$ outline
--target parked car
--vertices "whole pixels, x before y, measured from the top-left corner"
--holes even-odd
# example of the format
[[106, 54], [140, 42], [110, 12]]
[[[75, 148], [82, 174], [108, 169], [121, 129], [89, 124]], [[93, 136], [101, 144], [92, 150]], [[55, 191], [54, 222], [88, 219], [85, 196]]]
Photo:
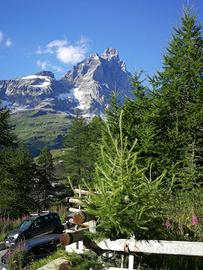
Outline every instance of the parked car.
[[60, 219], [59, 215], [57, 213], [53, 213], [47, 212], [49, 213], [44, 213], [31, 216], [22, 222], [19, 226], [19, 227], [11, 231], [6, 237], [4, 241], [5, 245], [8, 247], [15, 244], [20, 241], [22, 241], [35, 237], [41, 236], [52, 233], [58, 234], [63, 232], [63, 226]]
[[15, 251], [18, 250], [23, 251], [24, 256], [23, 257], [23, 267], [35, 260], [43, 258], [48, 256], [52, 253], [57, 249], [57, 245], [59, 242], [59, 234], [49, 234], [41, 237], [38, 237], [26, 240], [23, 242], [18, 242], [17, 244], [13, 245], [8, 249], [6, 251], [2, 257], [1, 258], [0, 265], [0, 269], [3, 270], [7, 270], [8, 266], [9, 260]]

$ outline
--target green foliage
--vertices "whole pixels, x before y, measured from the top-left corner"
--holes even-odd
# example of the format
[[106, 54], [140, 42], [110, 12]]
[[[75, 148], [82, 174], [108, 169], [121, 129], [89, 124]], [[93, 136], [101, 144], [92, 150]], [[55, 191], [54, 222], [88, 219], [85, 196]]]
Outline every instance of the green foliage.
[[1, 151], [3, 147], [13, 146], [14, 144], [14, 140], [16, 139], [12, 131], [11, 127], [9, 123], [9, 119], [10, 115], [8, 110], [0, 108], [0, 151]]
[[88, 131], [88, 136], [87, 141], [88, 139], [88, 146], [87, 150], [88, 154], [88, 167], [90, 175], [90, 181], [92, 177], [93, 177], [95, 169], [95, 164], [98, 158], [101, 140], [104, 123], [102, 119], [98, 116], [96, 116], [92, 118], [92, 120], [88, 123], [87, 127]]
[[83, 253], [85, 254], [68, 253], [63, 250], [60, 249], [52, 255], [44, 259], [34, 262], [27, 268], [25, 269], [30, 270], [35, 270], [41, 267], [58, 258], [62, 258], [67, 259], [69, 268], [67, 269], [74, 270], [90, 270], [88, 269], [96, 270], [100, 270], [105, 269], [105, 268], [94, 253], [90, 252], [91, 251]]
[[97, 257], [93, 253], [89, 252], [85, 252], [87, 253], [81, 254], [73, 253], [68, 255], [68, 259], [70, 263], [69, 262], [70, 267], [70, 270], [90, 270], [88, 269], [96, 270], [100, 270], [104, 269], [104, 267], [101, 262], [99, 262]]
[[41, 154], [37, 160], [38, 165], [37, 170], [38, 181], [37, 186], [38, 200], [40, 203], [40, 207], [44, 208], [44, 209], [48, 208], [49, 204], [49, 195], [52, 195], [54, 190], [52, 186], [52, 182], [54, 182], [55, 178], [54, 172], [53, 159], [51, 153], [47, 147], [45, 147], [41, 152]]
[[26, 252], [22, 249], [18, 249], [14, 250], [12, 254], [9, 258], [8, 263], [8, 270], [20, 270], [24, 269], [24, 267], [26, 263]]
[[133, 93], [136, 99], [132, 100], [126, 100], [122, 108], [124, 112], [123, 117], [123, 131], [126, 136], [128, 136], [129, 142], [132, 143], [136, 137], [138, 140], [137, 144], [135, 147], [136, 150], [139, 151], [139, 158], [140, 162], [143, 166], [147, 166], [150, 162], [152, 158], [156, 156], [154, 149], [154, 144], [156, 136], [156, 129], [153, 124], [153, 120], [156, 114], [157, 110], [153, 103], [153, 101], [150, 95], [149, 91], [147, 87], [143, 86], [143, 82], [141, 78], [142, 73], [135, 73], [133, 77], [132, 86], [133, 84]]
[[35, 208], [35, 202], [33, 196], [33, 189], [35, 182], [35, 165], [33, 159], [26, 149], [22, 148], [17, 148], [19, 149], [11, 150], [9, 149], [0, 153], [0, 189], [0, 213], [6, 215], [10, 214], [14, 216], [20, 215], [24, 213], [28, 213], [31, 209]]
[[69, 177], [74, 186], [82, 183], [82, 179], [90, 180], [94, 170], [95, 162], [97, 158], [98, 152], [98, 146], [100, 138], [101, 138], [102, 122], [101, 118], [95, 116], [89, 124], [80, 116], [76, 116], [73, 120], [64, 140], [64, 144], [67, 148], [66, 152], [65, 159], [67, 166], [66, 170]]
[[141, 166], [145, 167], [152, 162], [153, 166], [152, 178], [154, 179], [161, 174], [164, 169], [167, 169], [167, 175], [170, 179], [175, 176], [176, 186], [189, 189], [195, 183], [201, 183], [203, 172], [202, 155], [203, 135], [202, 130], [203, 122], [203, 82], [202, 78], [203, 60], [202, 47], [203, 43], [200, 26], [196, 22], [196, 18], [189, 9], [186, 9], [182, 18], [182, 25], [174, 30], [173, 36], [163, 60], [163, 69], [150, 79], [152, 88], [151, 92], [147, 87], [143, 86], [143, 81], [140, 80], [140, 74], [135, 74], [133, 80], [133, 85], [135, 100], [127, 100], [122, 108], [124, 112], [123, 120], [124, 118], [123, 132], [129, 139], [131, 144], [136, 137], [138, 140], [135, 150], [139, 152], [139, 158], [138, 162]]
[[[121, 104], [120, 97], [121, 99], [120, 93], [117, 91], [113, 91], [111, 95], [111, 98], [108, 107], [105, 112], [106, 117], [106, 121], [111, 127], [112, 132], [114, 135], [119, 133], [119, 130], [118, 125], [120, 112]], [[104, 131], [105, 133], [105, 128]], [[108, 138], [108, 133], [107, 136]]]
[[23, 216], [22, 218], [15, 219], [8, 217], [10, 216], [4, 217], [5, 216], [0, 216], [0, 241], [2, 241], [6, 238], [5, 237], [8, 233], [10, 231], [14, 229], [19, 226], [20, 222], [21, 224], [22, 222], [26, 217], [27, 216]]
[[153, 124], [157, 129], [155, 146], [158, 151], [159, 158], [159, 162], [163, 166], [171, 167], [177, 164], [179, 168], [183, 166], [183, 162], [187, 157], [188, 153], [194, 143], [195, 154], [195, 161], [202, 160], [202, 152], [201, 152], [203, 133], [202, 134], [203, 116], [203, 82], [202, 78], [203, 62], [203, 40], [201, 34], [201, 27], [197, 25], [195, 16], [187, 9], [183, 14], [181, 27], [175, 29], [173, 36], [163, 60], [163, 70], [156, 75], [151, 81], [155, 90], [155, 94], [153, 101], [158, 109], [155, 117], [153, 120]]
[[[201, 218], [203, 215], [202, 207], [203, 203], [202, 187], [200, 188], [194, 188], [190, 190], [182, 190], [176, 191], [176, 196], [168, 202], [167, 220], [169, 221], [168, 235], [169, 239], [197, 241], [203, 241], [203, 223]], [[197, 220], [196, 224], [193, 219], [197, 219]]]
[[87, 152], [88, 144], [87, 137], [87, 126], [85, 121], [82, 117], [78, 116], [76, 116], [72, 121], [71, 125], [64, 139], [64, 145], [68, 148], [66, 154], [66, 160], [68, 160], [68, 174], [71, 178], [71, 179], [74, 184], [74, 185], [79, 183], [84, 178], [86, 178], [87, 172], [87, 165], [88, 161]]
[[144, 169], [140, 169], [137, 165], [137, 152], [134, 152], [136, 141], [132, 144], [130, 150], [127, 148], [129, 144], [127, 138], [123, 138], [122, 121], [122, 113], [121, 111], [119, 126], [119, 138], [115, 139], [112, 135], [111, 130], [107, 124], [107, 128], [111, 144], [109, 144], [109, 140], [103, 142], [100, 153], [100, 159], [96, 169], [96, 174], [92, 188], [92, 193], [87, 199], [87, 211], [98, 218], [98, 224], [97, 229], [105, 237], [111, 238], [125, 236], [129, 237], [133, 235], [139, 239], [147, 239], [157, 237], [160, 233], [165, 215], [166, 206], [166, 202], [170, 194], [170, 189], [164, 188], [162, 184], [164, 173], [155, 180], [146, 177]]
[[53, 166], [54, 164], [56, 178], [60, 179], [61, 182], [65, 182], [65, 181], [67, 177], [67, 171], [68, 163], [66, 159], [66, 154], [67, 150], [66, 148], [63, 148], [59, 149], [51, 150], [51, 152], [53, 159]]

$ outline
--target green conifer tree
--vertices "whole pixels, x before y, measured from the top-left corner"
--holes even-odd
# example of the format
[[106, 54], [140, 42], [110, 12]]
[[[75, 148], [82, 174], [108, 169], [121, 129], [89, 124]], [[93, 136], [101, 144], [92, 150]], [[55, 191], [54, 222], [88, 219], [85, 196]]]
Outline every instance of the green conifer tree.
[[27, 214], [36, 207], [36, 203], [34, 199], [35, 179], [35, 164], [33, 159], [29, 152], [24, 148], [17, 148], [14, 153], [13, 149], [6, 150], [1, 154], [0, 167], [1, 168], [0, 173], [0, 213], [7, 215], [18, 216], [26, 213]]
[[[5, 147], [11, 146], [15, 145], [15, 141], [16, 139], [12, 131], [11, 127], [9, 123], [9, 119], [10, 115], [9, 110], [0, 107], [0, 150], [1, 150]], [[1, 107], [1, 103], [0, 105]]]
[[156, 136], [156, 141], [155, 146], [159, 153], [159, 165], [170, 168], [173, 166], [184, 167], [184, 161], [187, 157], [189, 149], [195, 149], [194, 158], [197, 163], [202, 160], [203, 116], [203, 80], [202, 76], [203, 64], [203, 41], [201, 33], [201, 27], [196, 23], [196, 18], [192, 13], [190, 9], [186, 9], [181, 20], [181, 26], [174, 31], [173, 36], [163, 60], [163, 70], [157, 73], [151, 81], [156, 91], [154, 98], [158, 111], [153, 121], [157, 131]]
[[[121, 96], [119, 92], [117, 91], [113, 91], [111, 95], [111, 98], [108, 106], [105, 112], [106, 120], [106, 121], [111, 127], [112, 133], [115, 135], [119, 133], [119, 129], [118, 126], [120, 111], [122, 103], [121, 102]], [[105, 128], [104, 131], [106, 130]]]
[[87, 153], [88, 159], [87, 158], [90, 175], [90, 182], [95, 172], [95, 164], [98, 158], [102, 134], [104, 126], [104, 121], [98, 116], [96, 116], [92, 118], [92, 119], [88, 124], [87, 128], [88, 130], [88, 139], [87, 137], [88, 143]]
[[89, 172], [88, 163], [88, 154], [87, 156], [88, 148], [88, 140], [89, 142], [88, 134], [88, 130], [86, 121], [81, 117], [78, 114], [72, 121], [71, 125], [64, 139], [64, 146], [68, 148], [67, 149], [65, 158], [68, 165], [67, 171], [73, 185], [77, 185], [81, 183], [82, 179], [86, 179], [88, 176], [88, 170]]
[[156, 131], [152, 124], [154, 116], [156, 113], [156, 109], [153, 105], [151, 94], [148, 88], [142, 84], [145, 82], [141, 78], [142, 73], [135, 73], [132, 80], [133, 92], [135, 98], [126, 100], [123, 106], [124, 115], [123, 116], [123, 129], [125, 134], [128, 138], [131, 143], [136, 138], [139, 140], [136, 146], [136, 150], [139, 151], [140, 159], [145, 167], [146, 163], [147, 164], [152, 157], [154, 158], [154, 139]]
[[38, 167], [37, 166], [38, 174], [38, 190], [35, 191], [37, 191], [40, 202], [40, 206], [45, 209], [49, 206], [50, 201], [49, 197], [50, 195], [54, 195], [54, 189], [52, 185], [52, 184], [55, 180], [53, 160], [51, 153], [47, 147], [45, 147], [42, 151], [37, 161]]

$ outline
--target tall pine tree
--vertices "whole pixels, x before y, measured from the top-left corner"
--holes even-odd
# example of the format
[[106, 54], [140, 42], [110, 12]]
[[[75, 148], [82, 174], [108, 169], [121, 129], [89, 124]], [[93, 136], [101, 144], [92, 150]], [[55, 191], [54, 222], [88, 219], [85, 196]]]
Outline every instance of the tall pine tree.
[[132, 80], [133, 92], [134, 96], [134, 100], [129, 100], [131, 99], [126, 100], [123, 106], [124, 115], [123, 116], [124, 121], [123, 128], [125, 134], [128, 138], [131, 144], [136, 137], [139, 140], [136, 146], [136, 150], [139, 151], [140, 157], [142, 159], [143, 165], [146, 165], [148, 161], [154, 156], [154, 142], [155, 132], [153, 124], [152, 126], [154, 116], [156, 113], [156, 107], [153, 106], [152, 98], [149, 91], [148, 87], [144, 86], [144, 82], [141, 78], [142, 73], [135, 73]]
[[55, 181], [54, 168], [52, 155], [47, 147], [45, 147], [42, 151], [37, 161], [38, 165], [38, 188], [37, 192], [39, 197], [40, 204], [39, 207], [45, 209], [49, 206], [50, 200], [49, 201], [50, 195], [53, 195], [54, 191], [52, 184]]
[[73, 185], [83, 184], [83, 180], [87, 181], [91, 181], [92, 175], [94, 174], [95, 164], [98, 156], [100, 139], [101, 139], [103, 127], [103, 120], [99, 117], [95, 116], [89, 123], [83, 118], [77, 115], [73, 120], [71, 125], [65, 137], [64, 142], [64, 146], [67, 147], [65, 159], [66, 158], [67, 167], [68, 175], [71, 180]]
[[35, 166], [34, 161], [32, 157], [28, 151], [24, 148], [20, 148], [14, 150], [10, 149], [5, 151], [1, 153], [0, 166], [0, 213], [7, 215], [18, 216], [22, 214], [28, 214], [32, 210], [36, 208], [36, 203], [34, 199], [35, 179]]
[[160, 157], [159, 162], [168, 167], [174, 166], [183, 167], [189, 153], [192, 155], [194, 150], [194, 158], [197, 163], [203, 158], [202, 154], [203, 122], [203, 77], [202, 73], [203, 69], [203, 41], [201, 33], [201, 27], [196, 23], [196, 18], [192, 13], [190, 9], [186, 9], [181, 20], [182, 23], [180, 27], [175, 29], [173, 36], [163, 60], [163, 70], [157, 73], [151, 81], [155, 89], [155, 94], [154, 101], [159, 111], [153, 121], [157, 131], [156, 138], [156, 148], [159, 152]]
[[72, 120], [72, 121], [71, 125], [64, 139], [64, 146], [67, 147], [66, 155], [66, 159], [68, 166], [67, 171], [73, 185], [77, 185], [81, 183], [82, 179], [86, 179], [88, 176], [88, 157], [87, 153], [88, 149], [88, 133], [87, 124], [84, 119], [78, 115]]
[[15, 143], [15, 139], [16, 139], [13, 133], [12, 132], [11, 125], [9, 123], [9, 119], [10, 115], [9, 110], [0, 107], [0, 150], [1, 150], [5, 147], [13, 146]]

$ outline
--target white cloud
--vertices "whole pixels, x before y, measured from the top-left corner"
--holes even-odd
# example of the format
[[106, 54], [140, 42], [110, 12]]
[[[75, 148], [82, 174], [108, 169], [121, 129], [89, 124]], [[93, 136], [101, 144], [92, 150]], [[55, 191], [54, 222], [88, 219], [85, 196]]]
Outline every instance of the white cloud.
[[9, 48], [10, 47], [12, 46], [12, 42], [10, 38], [6, 38], [5, 40], [5, 34], [4, 33], [0, 31], [0, 44], [1, 44]]
[[62, 67], [53, 65], [50, 65], [50, 68], [54, 71], [61, 73], [65, 72], [64, 71], [64, 69]]
[[7, 39], [5, 43], [6, 47], [11, 47], [12, 45], [12, 41], [9, 39]]
[[54, 40], [49, 43], [48, 44], [46, 47], [51, 49], [54, 48], [63, 47], [67, 45], [68, 44], [67, 40]]
[[42, 70], [43, 70], [47, 69], [48, 65], [48, 62], [46, 61], [37, 60], [36, 64], [37, 64], [38, 67]]
[[39, 46], [36, 52], [38, 54], [54, 54], [57, 59], [61, 62], [67, 64], [75, 64], [83, 60], [85, 57], [87, 51], [88, 45], [88, 39], [84, 37], [82, 37], [78, 42], [77, 40], [76, 45], [70, 44], [66, 39], [62, 40], [54, 40], [50, 42], [46, 45], [44, 49], [40, 48]]
[[85, 56], [86, 50], [85, 52], [84, 48], [77, 46], [75, 47], [71, 45], [70, 46], [58, 48], [56, 53], [57, 57], [57, 59], [66, 64], [74, 64], [79, 62], [85, 58]]
[[64, 69], [62, 67], [53, 65], [51, 64], [47, 61], [36, 60], [38, 61], [36, 63], [38, 67], [42, 70], [50, 70], [55, 71], [60, 73], [64, 72]]
[[4, 38], [4, 35], [1, 31], [0, 34], [0, 42], [1, 44]]
[[43, 51], [39, 45], [38, 48], [35, 52], [35, 53], [40, 55], [43, 54]]

